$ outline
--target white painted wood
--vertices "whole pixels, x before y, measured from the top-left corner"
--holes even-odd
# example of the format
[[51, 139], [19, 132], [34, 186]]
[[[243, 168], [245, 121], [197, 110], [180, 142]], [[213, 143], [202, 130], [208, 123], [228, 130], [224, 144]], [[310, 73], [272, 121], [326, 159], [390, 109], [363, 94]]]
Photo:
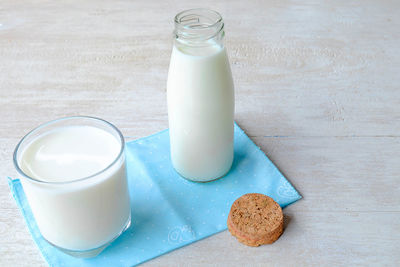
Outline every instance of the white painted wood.
[[[304, 199], [284, 210], [289, 219], [284, 235], [273, 245], [251, 248], [240, 245], [227, 231], [147, 262], [146, 266], [207, 265], [229, 266], [256, 265], [280, 266], [295, 265], [377, 265], [396, 266], [400, 261], [400, 134], [400, 74], [400, 2], [396, 1], [258, 1], [205, 1], [200, 5], [221, 11], [226, 23], [226, 39], [236, 86], [236, 119], [257, 144], [262, 148], [303, 195]], [[116, 124], [129, 140], [145, 136], [167, 127], [165, 89], [171, 44], [172, 18], [180, 10], [199, 6], [198, 1], [93, 1], [20, 1], [2, 0], [0, 7], [0, 266], [46, 266], [30, 236], [8, 188], [6, 176], [18, 177], [12, 165], [12, 152], [19, 139], [29, 130], [41, 123], [58, 117], [81, 114], [101, 117]]]

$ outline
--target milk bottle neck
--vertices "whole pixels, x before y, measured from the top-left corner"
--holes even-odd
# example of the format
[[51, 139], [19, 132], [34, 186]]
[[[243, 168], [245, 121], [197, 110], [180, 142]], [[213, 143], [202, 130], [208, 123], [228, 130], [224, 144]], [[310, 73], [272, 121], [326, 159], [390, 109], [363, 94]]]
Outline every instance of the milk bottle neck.
[[206, 48], [212, 46], [218, 46], [223, 47], [224, 27], [224, 23], [220, 14], [215, 11], [207, 9], [190, 9], [177, 14], [174, 20], [175, 24], [174, 37], [175, 45], [179, 47], [188, 47], [200, 49], [203, 47]]

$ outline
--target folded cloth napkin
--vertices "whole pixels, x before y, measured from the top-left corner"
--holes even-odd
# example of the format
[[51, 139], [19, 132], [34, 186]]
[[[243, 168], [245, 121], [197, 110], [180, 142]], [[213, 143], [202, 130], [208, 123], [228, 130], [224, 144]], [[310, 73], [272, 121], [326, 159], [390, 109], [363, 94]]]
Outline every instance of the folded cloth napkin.
[[49, 266], [133, 266], [173, 250], [227, 229], [226, 221], [231, 206], [235, 199], [246, 193], [262, 193], [271, 197], [284, 207], [300, 199], [300, 195], [265, 155], [236, 124], [235, 126], [234, 141], [235, 156], [232, 168], [226, 176], [218, 180], [207, 183], [194, 183], [181, 178], [175, 171], [171, 165], [169, 153], [169, 136], [168, 129], [150, 136], [127, 143], [126, 147], [128, 178], [131, 198], [132, 218], [132, 224], [130, 228], [99, 255], [89, 259], [81, 259], [72, 257], [61, 252], [47, 243], [40, 234], [32, 214], [19, 180], [9, 180], [9, 184], [14, 197], [21, 210], [33, 238]]

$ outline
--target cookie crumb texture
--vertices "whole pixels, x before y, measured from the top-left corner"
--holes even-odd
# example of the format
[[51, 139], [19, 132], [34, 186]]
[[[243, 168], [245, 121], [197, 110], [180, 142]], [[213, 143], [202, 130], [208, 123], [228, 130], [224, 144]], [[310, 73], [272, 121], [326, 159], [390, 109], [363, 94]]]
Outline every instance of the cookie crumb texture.
[[281, 207], [271, 198], [265, 195], [257, 193], [249, 193], [251, 194], [246, 194], [237, 199], [232, 205], [228, 218], [227, 225], [231, 234], [237, 238], [239, 242], [249, 246], [259, 246], [263, 244], [270, 244], [276, 241], [283, 232], [283, 215]]

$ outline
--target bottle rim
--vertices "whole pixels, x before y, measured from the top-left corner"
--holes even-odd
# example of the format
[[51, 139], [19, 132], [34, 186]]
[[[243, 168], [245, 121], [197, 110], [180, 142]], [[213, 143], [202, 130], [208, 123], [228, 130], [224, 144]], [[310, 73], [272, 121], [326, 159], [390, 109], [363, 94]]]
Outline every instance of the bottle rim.
[[211, 39], [219, 35], [224, 36], [224, 24], [222, 16], [216, 11], [210, 9], [202, 8], [198, 8], [192, 9], [185, 10], [177, 14], [174, 19], [175, 28], [174, 33], [176, 39], [181, 39], [186, 40], [192, 42], [199, 42]]

